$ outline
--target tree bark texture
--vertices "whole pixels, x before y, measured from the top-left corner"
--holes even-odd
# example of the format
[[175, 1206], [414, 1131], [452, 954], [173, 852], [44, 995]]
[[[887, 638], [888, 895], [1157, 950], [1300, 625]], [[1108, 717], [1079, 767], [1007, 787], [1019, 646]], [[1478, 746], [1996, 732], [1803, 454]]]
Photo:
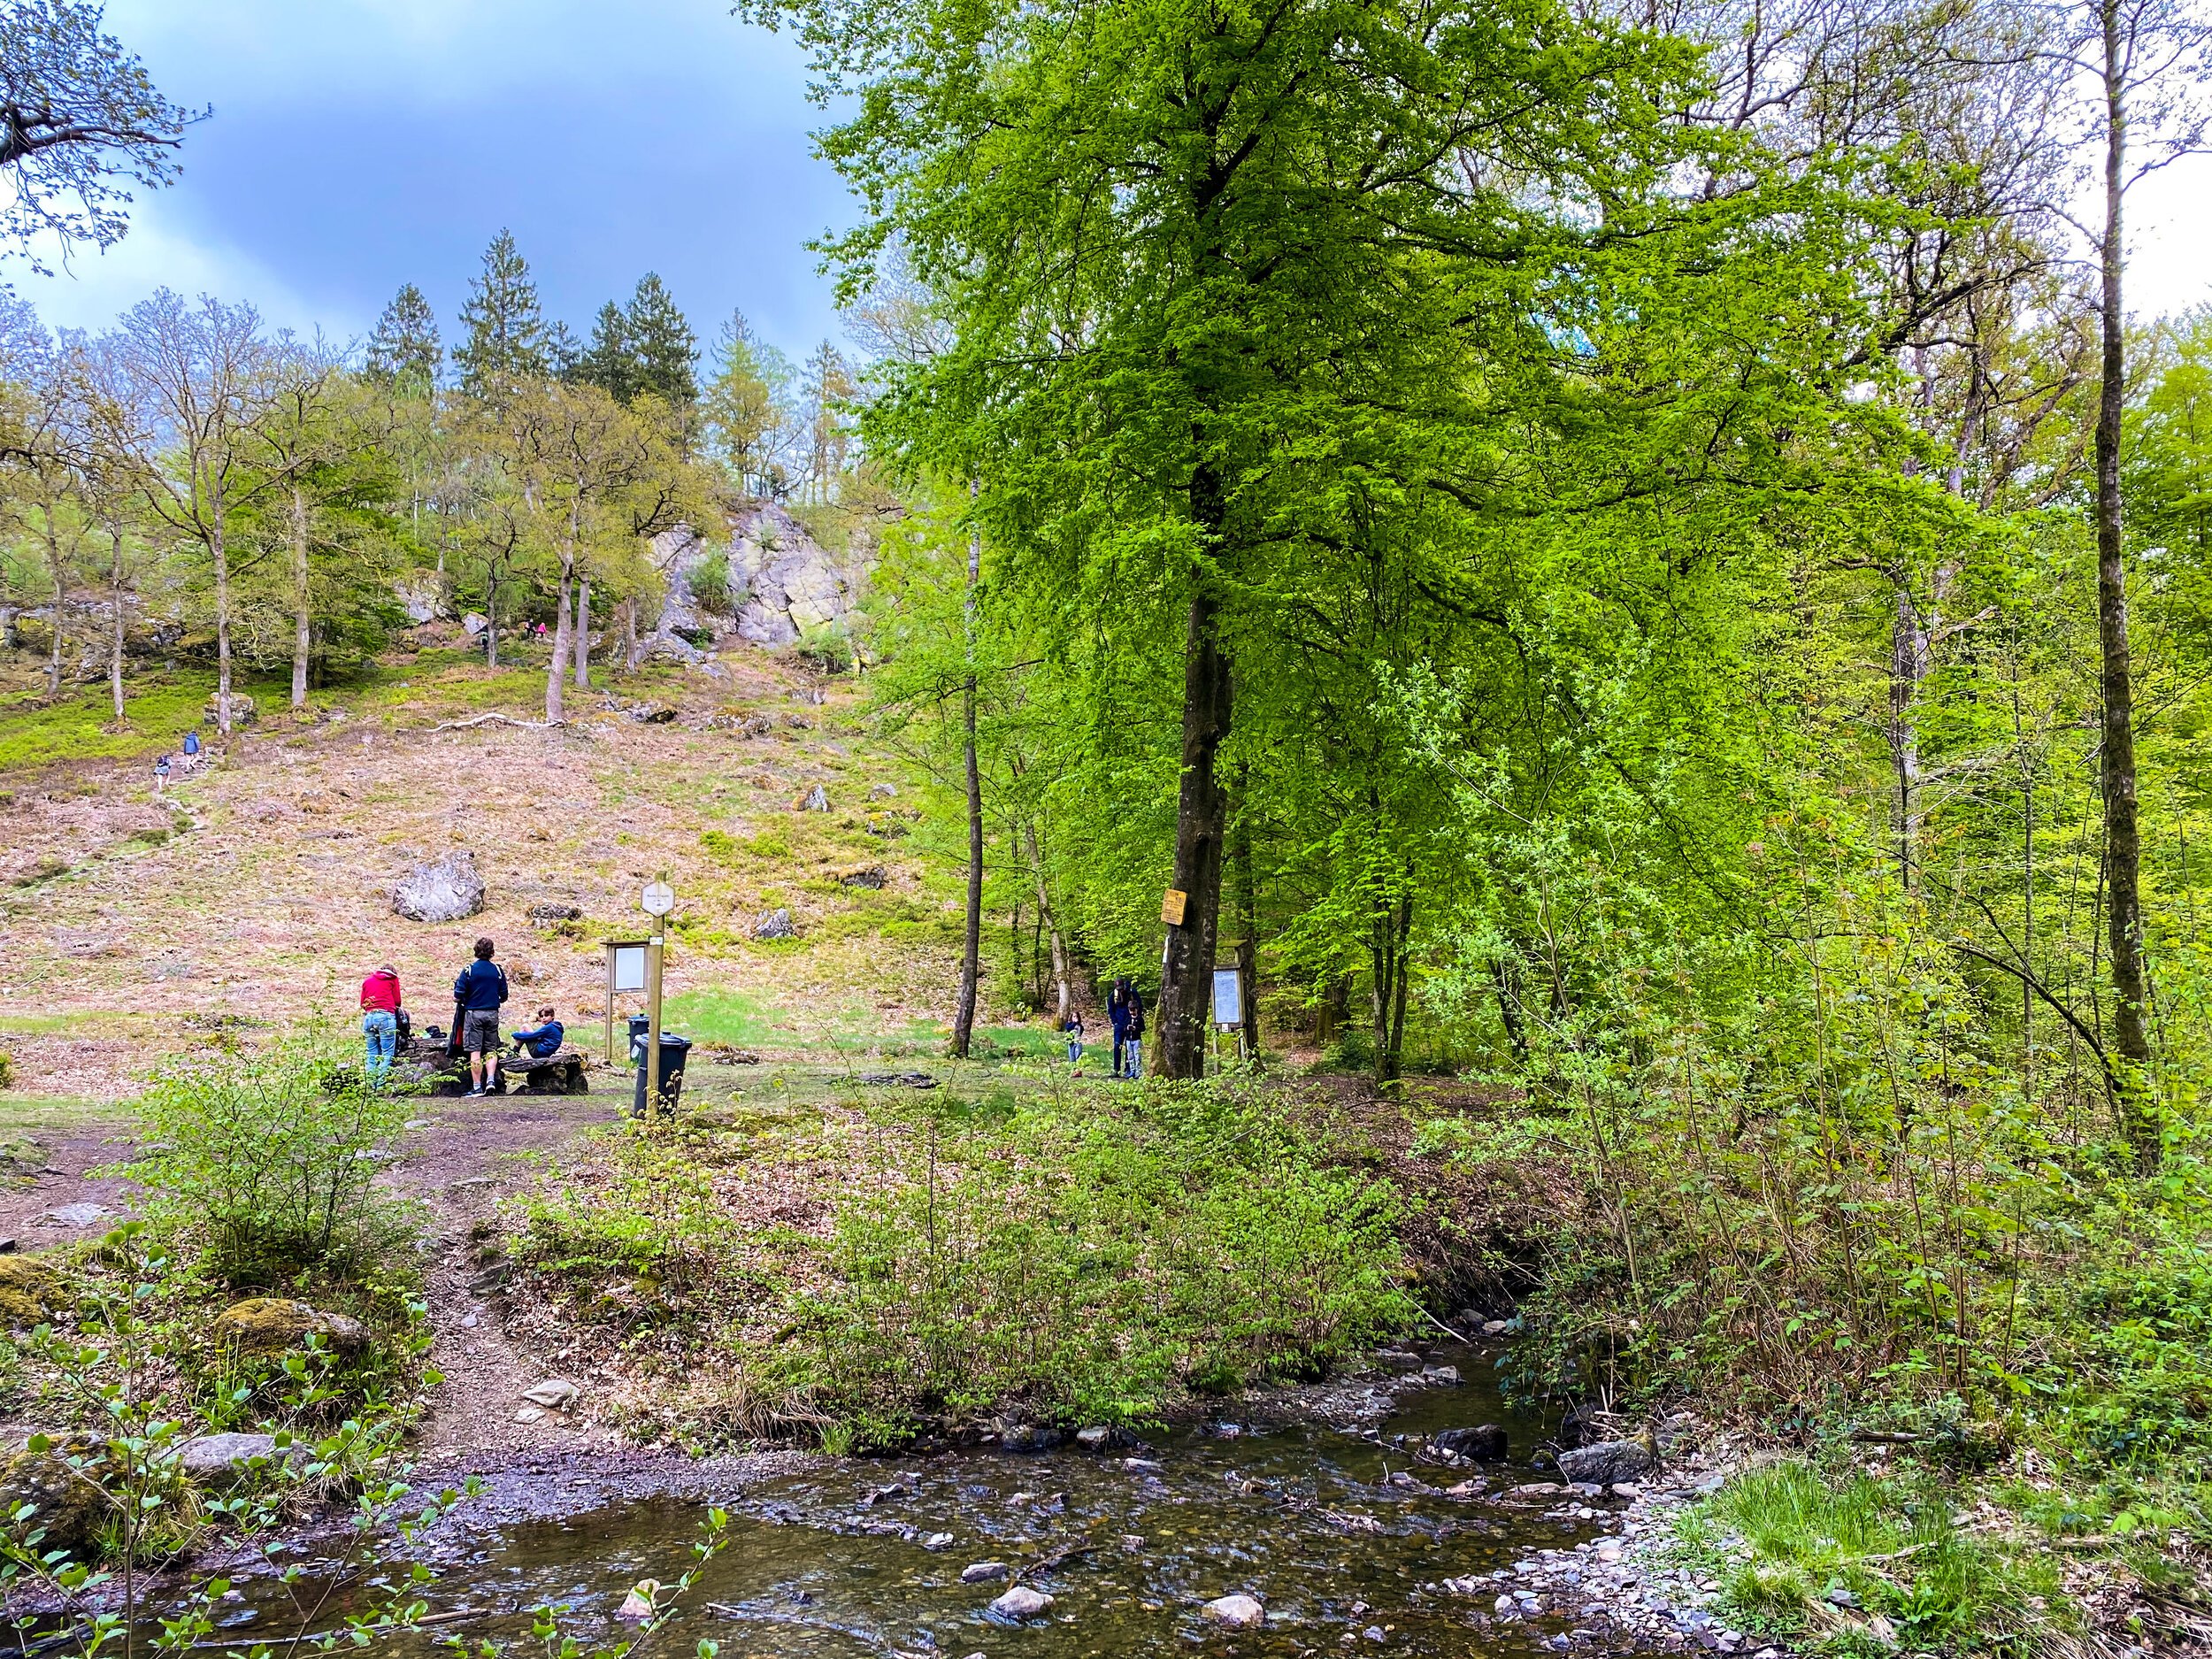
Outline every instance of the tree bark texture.
[[1246, 1059], [1256, 1061], [1259, 1054], [1260, 1036], [1256, 981], [1256, 895], [1252, 852], [1248, 795], [1244, 784], [1248, 770], [1240, 767], [1233, 849], [1233, 875], [1240, 934], [1236, 960], [1240, 979], [1243, 1044]]
[[1233, 670], [1218, 641], [1219, 606], [1202, 587], [1190, 601], [1187, 635], [1186, 672], [1174, 886], [1187, 895], [1183, 924], [1168, 926], [1152, 1059], [1155, 1076], [1187, 1079], [1202, 1076], [1217, 929], [1226, 824], [1226, 793], [1217, 778], [1216, 760], [1219, 746], [1231, 731]]
[[312, 639], [312, 618], [308, 541], [308, 518], [304, 493], [296, 486], [291, 494], [289, 522], [291, 539], [295, 634], [290, 704], [295, 710], [303, 708], [307, 698], [309, 666]]
[[2099, 634], [2101, 660], [2101, 789], [2106, 818], [2108, 878], [2108, 944], [2114, 995], [2113, 1038], [2123, 1076], [2122, 1125], [2140, 1162], [2148, 1166], [2158, 1159], [2160, 1135], [2147, 1100], [2149, 1048], [2144, 1018], [2146, 982], [2139, 876], [2141, 851], [2132, 724], [2132, 687], [2124, 553], [2120, 466], [2125, 389], [2123, 215], [2127, 116], [2124, 87], [2126, 53], [2119, 0], [2102, 0], [2105, 121], [2104, 188], [2106, 214], [2101, 245], [2101, 383], [2094, 445]]
[[119, 724], [126, 718], [124, 670], [126, 632], [124, 604], [125, 583], [124, 536], [111, 528], [111, 555], [110, 577], [111, 589], [111, 635], [110, 677], [113, 717]]
[[558, 584], [555, 636], [548, 672], [544, 703], [545, 718], [549, 724], [563, 719], [563, 687], [571, 627], [571, 580], [565, 570]]
[[588, 688], [589, 681], [590, 618], [591, 584], [588, 575], [580, 578], [575, 611], [575, 633], [573, 645], [573, 680], [578, 688]]
[[977, 590], [979, 579], [980, 534], [971, 534], [964, 611], [969, 669], [963, 687], [964, 754], [968, 839], [968, 856], [963, 958], [950, 1052], [963, 1059], [970, 1054], [979, 985], [984, 841], [979, 767], [977, 747], [978, 680], [974, 668]]

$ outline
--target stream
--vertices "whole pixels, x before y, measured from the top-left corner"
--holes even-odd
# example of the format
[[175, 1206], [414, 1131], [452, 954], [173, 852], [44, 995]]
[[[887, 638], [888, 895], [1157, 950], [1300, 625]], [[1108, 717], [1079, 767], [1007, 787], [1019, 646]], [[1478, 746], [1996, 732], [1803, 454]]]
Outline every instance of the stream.
[[[1541, 1479], [1528, 1461], [1548, 1426], [1506, 1407], [1486, 1352], [1440, 1345], [1429, 1358], [1458, 1366], [1463, 1384], [1411, 1388], [1360, 1428], [1228, 1417], [1100, 1452], [1071, 1445], [1027, 1455], [992, 1450], [844, 1461], [746, 1486], [726, 1500], [731, 1535], [655, 1648], [687, 1654], [701, 1637], [719, 1640], [724, 1655], [812, 1659], [872, 1653], [1052, 1659], [1220, 1649], [1255, 1655], [1406, 1649], [1426, 1655], [1535, 1655], [1558, 1627], [1495, 1617], [1491, 1586], [1474, 1595], [1435, 1587], [1437, 1581], [1507, 1569], [1532, 1548], [1570, 1547], [1597, 1533], [1597, 1519], [1548, 1516], [1566, 1499], [1502, 1502], [1490, 1494]], [[565, 1627], [589, 1642], [627, 1634], [616, 1609], [639, 1578], [674, 1579], [687, 1567], [704, 1506], [658, 1496], [483, 1532], [467, 1530], [465, 1506], [444, 1526], [432, 1607], [475, 1612], [439, 1633], [525, 1635], [533, 1604], [566, 1605]], [[1511, 1462], [1445, 1469], [1413, 1461], [1413, 1442], [1445, 1427], [1500, 1423], [1511, 1433]], [[1265, 1604], [1263, 1628], [1231, 1632], [1207, 1622], [1202, 1604], [1240, 1592]], [[1010, 1581], [1050, 1594], [1050, 1609], [1017, 1626], [987, 1610]], [[963, 1569], [990, 1560], [1009, 1564], [1013, 1578], [964, 1583]], [[1479, 1491], [1455, 1496], [1443, 1489], [1471, 1479]], [[1041, 1572], [1023, 1565], [1064, 1556]]]

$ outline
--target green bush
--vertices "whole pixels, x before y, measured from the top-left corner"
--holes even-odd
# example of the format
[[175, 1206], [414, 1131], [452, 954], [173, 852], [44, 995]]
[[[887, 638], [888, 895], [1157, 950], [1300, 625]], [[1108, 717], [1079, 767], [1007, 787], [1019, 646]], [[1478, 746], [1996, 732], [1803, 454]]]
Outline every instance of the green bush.
[[149, 1189], [152, 1217], [203, 1246], [206, 1271], [234, 1283], [260, 1283], [300, 1270], [356, 1271], [378, 1260], [409, 1230], [403, 1212], [374, 1187], [374, 1178], [404, 1132], [405, 1097], [368, 1087], [351, 1041], [326, 1025], [307, 1025], [281, 1033], [258, 1051], [229, 1045], [175, 1061], [155, 1073], [139, 1103], [149, 1131], [144, 1150], [123, 1171]]
[[1310, 1376], [1410, 1317], [1394, 1234], [1395, 1195], [1363, 1176], [1333, 1170], [1263, 1105], [1232, 1102], [1213, 1089], [1152, 1087], [1120, 1102], [999, 1096], [976, 1104], [934, 1098], [837, 1215], [827, 1256], [833, 1287], [804, 1302], [795, 1382], [852, 1429], [857, 1444], [891, 1444], [931, 1417], [1012, 1409], [1047, 1421], [1121, 1423], [1151, 1418], [1179, 1390], [1220, 1391], [1271, 1375]]

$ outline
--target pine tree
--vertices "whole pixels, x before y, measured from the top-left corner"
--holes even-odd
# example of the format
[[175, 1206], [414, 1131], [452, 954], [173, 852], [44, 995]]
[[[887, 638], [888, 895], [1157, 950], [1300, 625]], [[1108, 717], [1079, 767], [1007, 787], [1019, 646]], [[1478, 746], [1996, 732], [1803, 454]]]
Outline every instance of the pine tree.
[[435, 388], [442, 371], [444, 351], [433, 310], [420, 288], [411, 282], [401, 288], [382, 312], [367, 344], [365, 373], [371, 381], [419, 396]]
[[624, 311], [611, 299], [603, 305], [595, 319], [590, 341], [578, 357], [573, 378], [598, 388], [626, 406], [640, 388], [639, 366], [633, 353], [631, 332]]
[[550, 376], [565, 383], [576, 383], [588, 379], [583, 368], [587, 348], [565, 321], [557, 319], [549, 326], [546, 334], [545, 355]]
[[485, 251], [480, 274], [472, 281], [469, 298], [460, 315], [467, 337], [452, 352], [463, 391], [472, 396], [488, 397], [519, 382], [547, 376], [552, 366], [548, 355], [549, 332], [529, 272], [510, 231], [503, 228]]
[[675, 407], [688, 409], [700, 396], [695, 369], [699, 355], [697, 337], [657, 274], [649, 272], [639, 282], [623, 319], [627, 355], [634, 379], [627, 389], [607, 388], [626, 402], [640, 391], [654, 392]]

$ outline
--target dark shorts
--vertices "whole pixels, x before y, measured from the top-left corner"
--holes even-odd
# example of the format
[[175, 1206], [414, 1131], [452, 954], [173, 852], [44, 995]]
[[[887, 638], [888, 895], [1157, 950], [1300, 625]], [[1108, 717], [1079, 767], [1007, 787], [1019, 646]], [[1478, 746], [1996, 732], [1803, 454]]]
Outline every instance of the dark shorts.
[[463, 1024], [463, 1046], [465, 1052], [472, 1055], [496, 1054], [500, 1048], [500, 1018], [498, 1010], [466, 1010]]

